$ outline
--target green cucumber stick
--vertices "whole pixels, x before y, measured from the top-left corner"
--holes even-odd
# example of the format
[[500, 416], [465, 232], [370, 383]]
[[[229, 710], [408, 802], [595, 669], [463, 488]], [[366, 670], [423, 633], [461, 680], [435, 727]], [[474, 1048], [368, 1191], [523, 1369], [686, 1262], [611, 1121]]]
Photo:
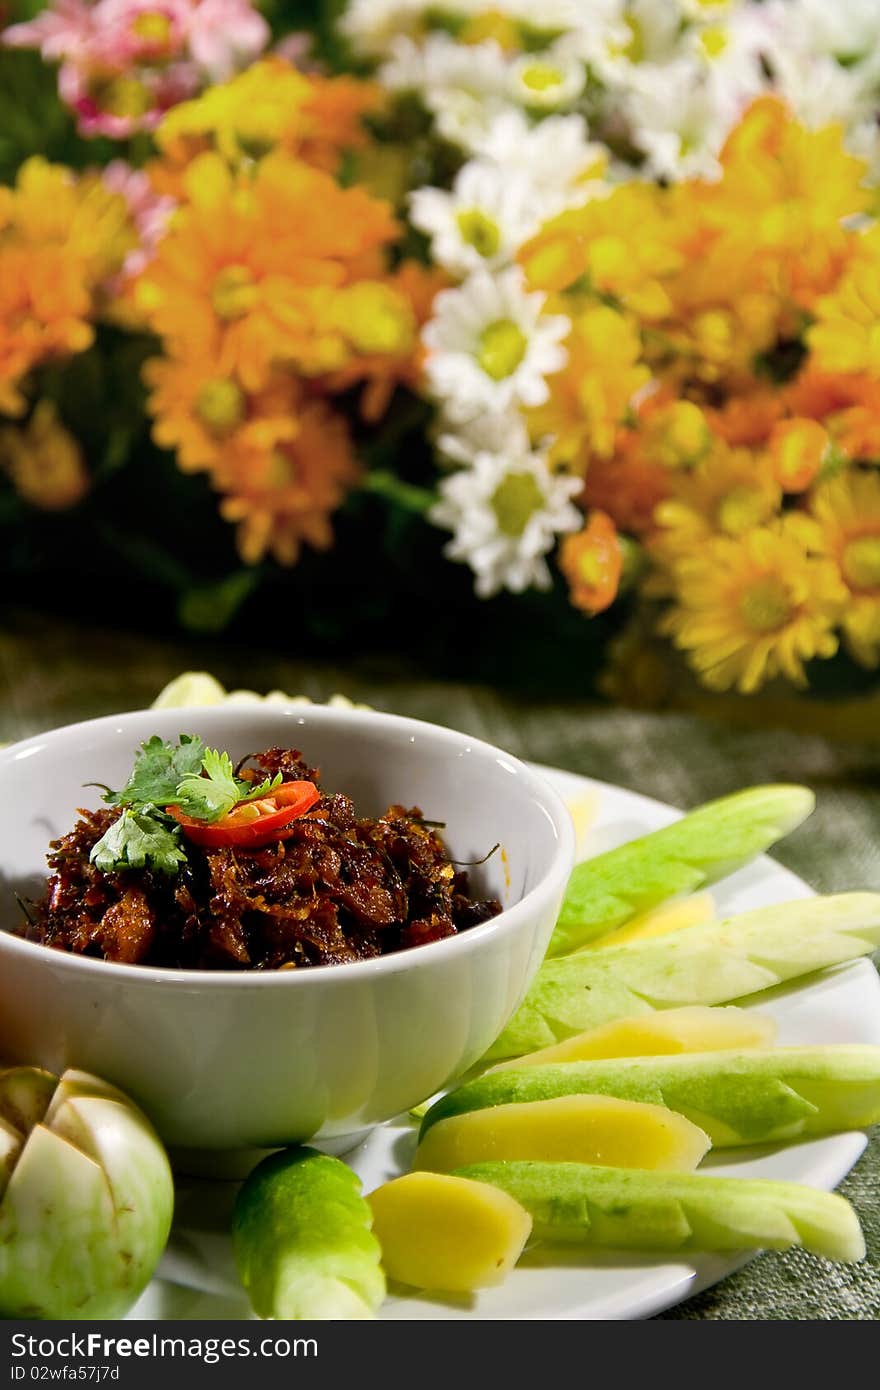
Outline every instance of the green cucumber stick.
[[455, 1175], [495, 1185], [515, 1198], [532, 1216], [535, 1238], [588, 1246], [665, 1251], [718, 1251], [799, 1246], [833, 1261], [857, 1261], [865, 1255], [864, 1241], [856, 1214], [845, 1198], [798, 1184], [761, 1179], [742, 1179], [564, 1163], [524, 1162], [485, 1162], [457, 1169]]
[[750, 1049], [562, 1063], [486, 1074], [441, 1098], [427, 1113], [421, 1128], [422, 1138], [438, 1120], [500, 1105], [530, 1103], [574, 1095], [598, 1095], [663, 1106], [686, 1117], [704, 1131], [716, 1147], [779, 1142], [868, 1126], [880, 1120], [880, 1048], [863, 1045], [830, 1045], [759, 1050]]
[[734, 1001], [810, 972], [870, 953], [880, 945], [880, 894], [854, 892], [766, 906], [723, 921], [693, 926], [669, 935], [544, 962], [518, 1011], [482, 1060], [490, 1062], [531, 1052], [613, 1019], [634, 1016], [656, 1009], [698, 1004], [711, 1005]]
[[232, 1228], [233, 1250], [239, 1274], [258, 1316], [265, 1319], [330, 1320], [371, 1319], [385, 1296], [385, 1280], [380, 1264], [381, 1248], [372, 1233], [372, 1210], [361, 1193], [359, 1177], [342, 1161], [308, 1148], [285, 1149], [263, 1160], [247, 1178], [236, 1200]]
[[637, 914], [649, 910], [667, 899], [696, 891], [737, 870], [798, 826], [812, 812], [816, 799], [807, 788], [794, 785], [771, 785], [750, 788], [704, 805], [670, 825], [575, 866], [548, 952], [552, 956], [564, 955], [616, 929]]

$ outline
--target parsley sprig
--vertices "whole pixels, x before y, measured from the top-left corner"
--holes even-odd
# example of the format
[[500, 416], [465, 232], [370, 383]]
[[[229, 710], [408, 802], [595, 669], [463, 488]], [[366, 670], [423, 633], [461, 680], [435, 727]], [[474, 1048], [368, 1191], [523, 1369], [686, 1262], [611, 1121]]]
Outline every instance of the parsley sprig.
[[90, 861], [106, 873], [128, 868], [151, 868], [166, 874], [176, 874], [186, 859], [179, 825], [163, 808], [173, 805], [190, 818], [211, 824], [230, 812], [236, 805], [269, 795], [282, 781], [281, 773], [256, 785], [236, 777], [231, 759], [227, 752], [206, 748], [199, 736], [182, 734], [176, 746], [154, 735], [140, 746], [129, 779], [119, 793], [107, 789], [104, 801], [121, 809], [121, 814], [91, 850]]

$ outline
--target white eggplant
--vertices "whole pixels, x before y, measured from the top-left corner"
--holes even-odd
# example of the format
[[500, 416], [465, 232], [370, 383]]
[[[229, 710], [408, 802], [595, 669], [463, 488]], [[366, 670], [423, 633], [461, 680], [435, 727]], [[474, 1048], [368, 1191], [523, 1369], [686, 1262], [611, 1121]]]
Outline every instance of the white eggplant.
[[15, 1067], [0, 1072], [0, 1316], [7, 1318], [82, 1319], [123, 1317], [150, 1280], [168, 1239], [173, 1208], [173, 1183], [167, 1156], [148, 1119], [122, 1092], [96, 1077], [70, 1069], [59, 1079], [36, 1067]]

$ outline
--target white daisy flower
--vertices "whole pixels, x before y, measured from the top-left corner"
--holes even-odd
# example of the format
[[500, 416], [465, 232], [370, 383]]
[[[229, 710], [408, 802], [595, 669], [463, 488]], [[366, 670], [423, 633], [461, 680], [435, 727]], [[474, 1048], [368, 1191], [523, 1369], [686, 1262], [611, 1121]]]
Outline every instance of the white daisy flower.
[[469, 564], [475, 575], [475, 591], [480, 598], [489, 598], [505, 588], [517, 594], [531, 587], [548, 590], [553, 582], [545, 558], [560, 534], [578, 530], [584, 517], [571, 500], [582, 488], [581, 479], [551, 473], [542, 453], [524, 450], [516, 453], [477, 452], [472, 466], [459, 470], [440, 481], [440, 498], [427, 515], [435, 525], [454, 532], [443, 553], [450, 559]]
[[587, 73], [583, 60], [565, 46], [565, 41], [539, 51], [521, 54], [511, 65], [509, 79], [510, 97], [520, 105], [534, 110], [555, 111], [571, 105], [582, 93], [586, 84]]
[[683, 30], [680, 0], [601, 0], [598, 15], [591, 11], [591, 21], [583, 25], [579, 38], [579, 48], [582, 56], [603, 83], [612, 88], [628, 84], [632, 71], [642, 64], [656, 64], [670, 62], [679, 55]]
[[[705, 21], [714, 22], [727, 16], [737, 8], [742, 6], [743, 0], [679, 0], [681, 13], [684, 18], [696, 21]], [[746, 0], [747, 4], [753, 3], [753, 0]]]
[[549, 393], [545, 378], [563, 367], [568, 357], [561, 343], [570, 331], [570, 321], [564, 315], [542, 315], [545, 295], [526, 292], [519, 267], [512, 267], [495, 276], [484, 270], [475, 272], [459, 288], [443, 291], [436, 297], [434, 317], [423, 328], [422, 339], [427, 350], [425, 372], [430, 392], [442, 401], [451, 419], [465, 420], [486, 411], [503, 412], [516, 403], [526, 406], [542, 405]]
[[426, 103], [433, 117], [436, 131], [443, 139], [470, 154], [475, 146], [495, 119], [515, 108], [504, 98], [494, 97], [479, 98], [461, 89], [444, 89], [431, 94]]
[[877, 106], [877, 99], [860, 66], [851, 68], [843, 67], [834, 57], [803, 51], [781, 44], [771, 58], [775, 88], [791, 107], [798, 119], [813, 130], [835, 122], [855, 130], [862, 126], [873, 127], [873, 141], [877, 142], [877, 129], [873, 119]]
[[686, 47], [691, 55], [718, 85], [722, 101], [728, 100], [735, 114], [751, 99], [767, 89], [769, 85], [763, 63], [763, 59], [771, 59], [780, 42], [779, 26], [772, 13], [763, 5], [748, 4], [711, 23], [694, 27], [688, 35]]
[[520, 246], [537, 231], [542, 222], [562, 209], [558, 200], [536, 197], [535, 190], [524, 174], [508, 171], [484, 161], [470, 161], [460, 170], [450, 192], [430, 187], [417, 190], [410, 195], [410, 219], [414, 226], [431, 238], [432, 261], [455, 274], [463, 276], [481, 267], [496, 269], [511, 262]]
[[788, 45], [818, 55], [828, 55], [849, 67], [875, 54], [880, 46], [880, 6], [874, 0], [807, 0], [786, 0], [770, 5], [783, 24]]
[[655, 177], [674, 181], [691, 178], [716, 178], [721, 173], [717, 155], [738, 114], [729, 94], [720, 83], [712, 81], [692, 61], [680, 60], [664, 66], [642, 65], [634, 75], [632, 85], [620, 104], [629, 124], [630, 141], [645, 155], [645, 170]]
[[358, 56], [369, 58], [382, 58], [396, 36], [417, 34], [421, 29], [425, 13], [431, 6], [431, 0], [351, 0], [338, 22], [339, 29]]
[[530, 33], [539, 37], [557, 36], [578, 29], [584, 20], [583, 0], [543, 0], [538, 8], [533, 0], [505, 0], [501, 3], [490, 4], [488, 0], [480, 0], [479, 9], [495, 9], [527, 27]]
[[483, 452], [503, 456], [514, 456], [532, 452], [532, 445], [524, 420], [515, 408], [511, 407], [508, 411], [482, 414], [464, 422], [450, 420], [446, 412], [438, 411], [434, 429], [434, 446], [445, 462], [473, 466], [478, 454]]
[[508, 91], [510, 62], [494, 39], [471, 45], [458, 43], [446, 33], [428, 34], [422, 45], [406, 38], [395, 39], [389, 47], [389, 59], [379, 70], [379, 81], [389, 90], [414, 90], [434, 117], [436, 129], [443, 138], [467, 149], [495, 115], [511, 106]]
[[507, 91], [509, 63], [499, 44], [492, 39], [475, 44], [461, 44], [446, 33], [430, 33], [421, 44], [408, 37], [399, 37], [390, 42], [388, 59], [379, 70], [379, 81], [391, 90], [414, 88], [420, 90], [425, 100], [440, 91], [458, 89], [476, 98], [504, 97]]
[[604, 146], [589, 140], [586, 122], [581, 115], [550, 116], [532, 125], [520, 110], [509, 110], [494, 119], [475, 143], [474, 152], [483, 158], [492, 161], [510, 173], [523, 172], [540, 195], [558, 195], [569, 205], [606, 191], [602, 181], [608, 154]]

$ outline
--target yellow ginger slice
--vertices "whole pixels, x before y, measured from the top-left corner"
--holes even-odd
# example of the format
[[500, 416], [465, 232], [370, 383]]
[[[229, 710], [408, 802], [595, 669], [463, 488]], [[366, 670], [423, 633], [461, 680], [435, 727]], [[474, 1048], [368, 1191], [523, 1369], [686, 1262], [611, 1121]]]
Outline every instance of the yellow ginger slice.
[[572, 1095], [520, 1103], [510, 1103], [464, 1113], [438, 1121], [426, 1134], [416, 1153], [414, 1168], [445, 1172], [479, 1162], [524, 1160], [575, 1162], [650, 1170], [693, 1171], [710, 1147], [709, 1137], [688, 1119], [659, 1105], [600, 1095]]
[[733, 1006], [707, 1006], [695, 1005], [665, 1010], [613, 1021], [578, 1034], [559, 1043], [498, 1064], [492, 1071], [519, 1069], [528, 1066], [635, 1056], [647, 1056], [773, 1046], [777, 1031], [775, 1022], [767, 1016]]
[[383, 1267], [387, 1277], [416, 1287], [465, 1293], [501, 1283], [513, 1268], [531, 1232], [531, 1217], [519, 1203], [501, 1190], [487, 1184], [431, 1172], [413, 1172], [386, 1183], [367, 1196], [373, 1212], [373, 1232], [381, 1246]]

